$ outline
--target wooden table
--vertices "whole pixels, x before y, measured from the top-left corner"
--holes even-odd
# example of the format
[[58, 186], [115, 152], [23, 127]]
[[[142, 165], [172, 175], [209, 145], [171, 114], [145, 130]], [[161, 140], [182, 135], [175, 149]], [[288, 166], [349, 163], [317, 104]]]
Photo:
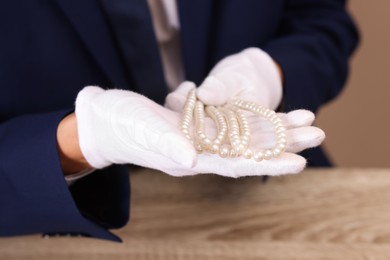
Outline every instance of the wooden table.
[[390, 259], [390, 169], [336, 169], [332, 170], [308, 170], [298, 175], [271, 178], [266, 184], [253, 177], [234, 180], [210, 175], [181, 178], [173, 178], [157, 172], [142, 170], [132, 176], [133, 197], [132, 202], [132, 218], [130, 224], [116, 233], [124, 239], [124, 244], [84, 238], [57, 238], [43, 239], [39, 236], [30, 236], [0, 239], [0, 259], [53, 259], [57, 260], [66, 259], [90, 260], [94, 259], [173, 259], [342, 259]]

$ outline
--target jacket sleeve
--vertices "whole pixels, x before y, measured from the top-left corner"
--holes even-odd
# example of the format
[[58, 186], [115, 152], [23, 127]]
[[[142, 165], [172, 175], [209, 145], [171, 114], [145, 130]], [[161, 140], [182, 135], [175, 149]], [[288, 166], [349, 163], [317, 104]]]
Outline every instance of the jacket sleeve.
[[348, 59], [357, 45], [358, 39], [358, 34], [351, 17], [346, 13], [346, 0], [286, 0], [284, 14], [281, 20], [277, 35], [262, 47], [266, 50], [281, 67], [284, 75], [284, 109], [288, 111], [301, 108], [317, 111], [320, 105], [334, 98], [341, 90], [346, 80], [348, 72]]
[[[8, 236], [37, 233], [78, 234], [116, 241], [120, 241], [120, 239], [105, 229], [124, 225], [128, 218], [128, 199], [129, 186], [127, 171], [116, 174], [110, 180], [107, 175], [112, 173], [113, 169], [108, 169], [92, 174], [74, 185], [74, 191], [70, 191], [64, 178], [57, 151], [56, 132], [58, 124], [63, 117], [71, 111], [66, 110], [42, 114], [18, 116], [0, 123], [0, 236]], [[106, 213], [110, 203], [109, 199], [117, 199], [121, 210], [112, 212], [112, 215]], [[115, 182], [122, 182], [121, 193], [115, 192]], [[96, 192], [105, 188], [105, 198], [101, 198]], [[100, 187], [93, 187], [94, 183]]]

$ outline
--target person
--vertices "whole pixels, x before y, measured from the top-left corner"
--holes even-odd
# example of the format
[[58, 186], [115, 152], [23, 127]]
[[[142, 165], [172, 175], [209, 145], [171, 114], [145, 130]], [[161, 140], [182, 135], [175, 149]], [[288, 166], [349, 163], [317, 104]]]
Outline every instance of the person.
[[[220, 1], [198, 0], [157, 1], [129, 0], [77, 0], [33, 1], [19, 0], [4, 2], [0, 11], [2, 39], [0, 43], [0, 84], [2, 92], [0, 99], [0, 235], [5, 236], [39, 233], [75, 234], [120, 241], [118, 237], [107, 230], [125, 226], [129, 218], [130, 191], [128, 170], [125, 164], [133, 164], [161, 170], [169, 174], [178, 176], [210, 172], [229, 176], [282, 174], [301, 171], [307, 162], [296, 153], [321, 143], [324, 137], [322, 131], [310, 126], [315, 117], [307, 111], [292, 111], [301, 108], [316, 112], [320, 106], [338, 95], [346, 79], [348, 70], [348, 59], [358, 43], [358, 34], [342, 0], [279, 0], [260, 1], [240, 0]], [[262, 103], [270, 108], [285, 112], [284, 119], [301, 139], [291, 142], [282, 158], [255, 164], [249, 161], [235, 160], [222, 164], [218, 156], [197, 155], [191, 144], [181, 134], [177, 126], [186, 95], [194, 85], [200, 85], [197, 91], [199, 99], [209, 105], [219, 105], [236, 96]], [[321, 148], [314, 148], [302, 153], [307, 158], [310, 166], [331, 166]], [[162, 106], [166, 98], [166, 107]]]

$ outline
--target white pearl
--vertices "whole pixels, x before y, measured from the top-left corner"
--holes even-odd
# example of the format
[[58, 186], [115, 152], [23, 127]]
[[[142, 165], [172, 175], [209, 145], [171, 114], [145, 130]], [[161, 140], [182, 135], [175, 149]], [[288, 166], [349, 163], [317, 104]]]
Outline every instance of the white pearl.
[[280, 155], [282, 152], [283, 151], [277, 148], [274, 148], [272, 152], [273, 152], [273, 157], [277, 157], [280, 156]]
[[197, 143], [199, 144], [196, 144], [195, 148], [198, 153], [202, 153], [203, 152], [203, 148], [202, 148], [201, 144]]
[[284, 138], [278, 138], [278, 143], [285, 143], [288, 141]]
[[195, 100], [196, 98], [195, 93], [195, 89], [194, 89], [190, 91], [187, 97], [182, 114], [181, 125], [181, 129], [186, 138], [189, 138], [187, 139], [191, 140], [191, 138], [189, 134], [190, 132], [190, 125], [193, 117], [193, 113], [195, 106]]
[[253, 156], [254, 160], [259, 162], [263, 160], [264, 158], [264, 156], [263, 152], [259, 151], [258, 151], [254, 153]]
[[219, 150], [219, 154], [222, 158], [226, 158], [229, 154], [229, 149], [227, 147], [223, 147], [223, 148]]
[[269, 110], [267, 114], [267, 116], [270, 120], [273, 116], [275, 116], [276, 113], [274, 112], [275, 111]]
[[215, 144], [213, 144], [210, 148], [210, 150], [209, 151], [214, 154], [220, 153], [219, 152], [220, 149], [219, 145]]
[[198, 134], [199, 139], [206, 139], [207, 138], [205, 134], [203, 132], [200, 134]]
[[283, 151], [286, 149], [286, 145], [284, 144], [279, 143], [278, 145], [277, 143], [277, 148]]
[[247, 151], [246, 149], [243, 155], [246, 159], [251, 159], [253, 154], [252, 150], [251, 149], [247, 149]]
[[271, 122], [274, 124], [276, 124], [280, 122], [281, 124], [282, 122], [282, 121], [279, 117], [275, 115], [274, 119], [271, 119]]
[[279, 122], [275, 123], [274, 127], [275, 125], [275, 129], [276, 128], [284, 127], [283, 126], [282, 122]]
[[237, 157], [237, 153], [235, 149], [230, 149], [229, 152], [229, 157], [233, 158]]
[[283, 133], [287, 130], [283, 127], [278, 127], [277, 129], [276, 127], [276, 133], [278, 134]]
[[264, 159], [267, 160], [271, 159], [273, 154], [271, 150], [267, 149], [266, 151], [265, 149], [264, 155]]
[[203, 144], [205, 148], [208, 148], [212, 143], [210, 139], [208, 138], [204, 138], [202, 141]]
[[241, 139], [244, 143], [245, 140], [245, 142], [249, 142], [250, 138], [249, 135], [245, 135], [241, 137]]

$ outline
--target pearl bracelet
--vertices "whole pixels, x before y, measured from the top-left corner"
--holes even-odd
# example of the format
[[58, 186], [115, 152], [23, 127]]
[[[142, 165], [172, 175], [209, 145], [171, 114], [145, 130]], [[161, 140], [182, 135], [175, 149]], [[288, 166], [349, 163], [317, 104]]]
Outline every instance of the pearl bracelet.
[[[206, 152], [217, 154], [223, 158], [229, 157], [232, 158], [242, 156], [247, 159], [253, 159], [258, 162], [278, 157], [285, 151], [287, 142], [286, 135], [286, 130], [280, 117], [272, 110], [255, 103], [239, 99], [235, 99], [220, 107], [210, 106], [206, 106], [196, 98], [195, 89], [189, 91], [182, 113], [181, 126], [181, 130], [186, 137], [194, 144], [196, 149], [199, 153]], [[248, 121], [243, 110], [251, 112], [264, 118], [270, 121], [273, 125], [276, 137], [276, 144], [272, 149], [258, 150], [252, 150], [250, 147], [250, 129]], [[217, 132], [215, 138], [208, 137], [205, 131], [205, 121], [206, 117], [211, 118], [216, 126]], [[194, 134], [190, 129], [195, 129]]]

